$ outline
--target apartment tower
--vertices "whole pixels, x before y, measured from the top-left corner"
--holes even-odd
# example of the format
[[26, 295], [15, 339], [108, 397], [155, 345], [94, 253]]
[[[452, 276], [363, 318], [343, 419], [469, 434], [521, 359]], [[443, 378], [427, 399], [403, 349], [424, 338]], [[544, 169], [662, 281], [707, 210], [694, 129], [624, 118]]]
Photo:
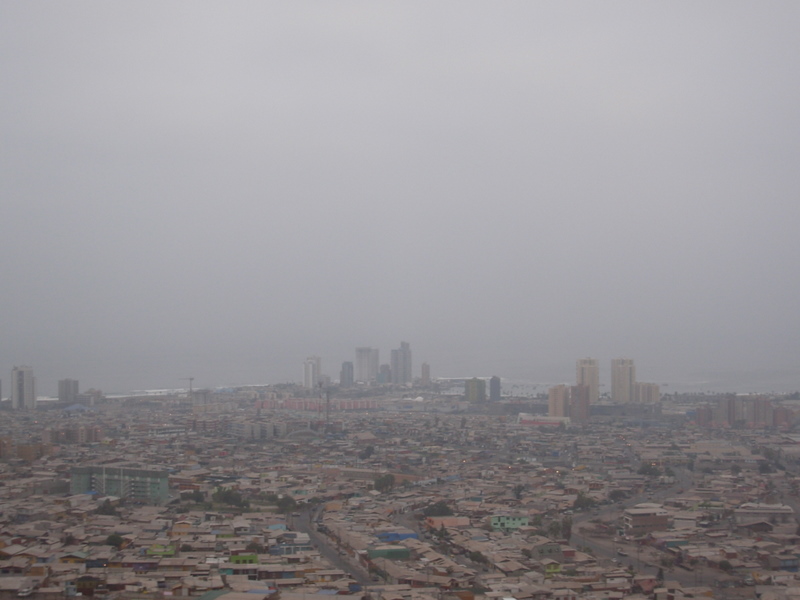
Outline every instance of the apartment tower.
[[492, 376], [489, 381], [489, 402], [499, 402], [501, 398], [501, 381], [500, 377], [496, 376]]
[[360, 347], [355, 350], [354, 374], [356, 382], [369, 383], [373, 383], [377, 381], [379, 372], [379, 349], [370, 347]]
[[354, 382], [354, 366], [353, 362], [347, 361], [342, 363], [342, 367], [340, 373], [340, 387], [344, 388], [348, 388], [353, 386]]
[[319, 386], [321, 375], [321, 358], [318, 356], [311, 356], [306, 359], [304, 363], [304, 373], [303, 384], [305, 388], [314, 389]]
[[31, 367], [27, 366], [16, 366], [12, 369], [11, 376], [11, 396], [12, 408], [15, 410], [32, 410], [36, 408], [35, 378]]
[[576, 384], [589, 387], [589, 402], [593, 404], [599, 401], [599, 365], [597, 359], [589, 358], [586, 358], [577, 360], [576, 367]]
[[423, 386], [427, 386], [431, 384], [430, 365], [426, 362], [421, 365], [421, 383]]
[[412, 383], [412, 366], [410, 345], [406, 342], [401, 342], [400, 348], [391, 351], [390, 367], [391, 369], [391, 384], [403, 385]]
[[630, 359], [618, 358], [611, 361], [611, 372], [612, 398], [615, 403], [622, 404], [630, 403], [634, 401], [634, 391], [636, 379], [634, 362]]
[[77, 402], [79, 391], [79, 383], [77, 380], [69, 379], [64, 379], [58, 381], [58, 394], [59, 402], [67, 404], [73, 404]]
[[548, 416], [553, 417], [569, 417], [569, 387], [563, 384], [559, 384], [548, 389]]

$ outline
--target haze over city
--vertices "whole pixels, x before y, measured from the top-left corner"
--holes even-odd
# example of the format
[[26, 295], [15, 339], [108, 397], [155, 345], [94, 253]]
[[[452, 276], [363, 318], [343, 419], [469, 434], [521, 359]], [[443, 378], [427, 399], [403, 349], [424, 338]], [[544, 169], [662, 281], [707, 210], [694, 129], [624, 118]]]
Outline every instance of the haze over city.
[[0, 380], [16, 365], [32, 365], [41, 395], [55, 395], [57, 380], [71, 377], [108, 393], [183, 386], [190, 375], [202, 387], [302, 380], [305, 357], [321, 356], [324, 372], [335, 378], [356, 347], [375, 346], [384, 355], [407, 339], [414, 351], [414, 376], [426, 361], [435, 377], [498, 376], [541, 383], [573, 380], [576, 358], [598, 357], [606, 384], [611, 358], [633, 357], [642, 381], [720, 391], [791, 391], [800, 389], [798, 248], [799, 7], [796, 3], [441, 3], [4, 3], [0, 4], [0, 149], [0, 216], [4, 245]]

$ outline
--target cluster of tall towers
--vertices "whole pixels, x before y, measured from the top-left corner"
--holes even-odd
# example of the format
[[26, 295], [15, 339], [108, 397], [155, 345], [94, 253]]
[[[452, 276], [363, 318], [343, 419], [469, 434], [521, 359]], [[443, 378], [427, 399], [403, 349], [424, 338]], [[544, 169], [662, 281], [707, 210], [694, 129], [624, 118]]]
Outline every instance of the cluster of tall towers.
[[[33, 372], [33, 368], [29, 366], [13, 366], [11, 373], [11, 379], [10, 398], [12, 410], [33, 410], [37, 408], [36, 378]], [[79, 381], [72, 379], [58, 380], [58, 400], [62, 403], [71, 404], [79, 400]]]
[[[636, 368], [633, 360], [626, 358], [619, 358], [611, 360], [611, 397], [612, 401], [619, 404], [636, 403], [656, 403], [660, 398], [660, 389], [657, 384], [640, 382], [636, 380]], [[599, 398], [599, 368], [597, 359], [586, 358], [577, 361], [576, 374], [577, 385], [587, 385], [590, 389], [590, 402], [596, 402]]]
[[[345, 361], [342, 365], [339, 379], [341, 387], [350, 387], [357, 383], [379, 383], [401, 385], [411, 384], [413, 380], [412, 369], [412, 354], [409, 342], [401, 342], [399, 348], [391, 350], [389, 364], [380, 364], [380, 353], [378, 348], [368, 347], [359, 347], [355, 349], [354, 361]], [[324, 380], [321, 370], [321, 359], [317, 356], [310, 356], [304, 363], [304, 372], [303, 383], [306, 388], [317, 388]], [[425, 378], [427, 364], [423, 365], [423, 381]], [[428, 367], [427, 372], [428, 381], [430, 378], [430, 371]]]
[[[591, 405], [600, 399], [599, 366], [598, 360], [593, 358], [584, 358], [576, 361], [576, 384], [572, 386], [564, 384], [551, 387], [548, 393], [549, 415], [556, 417], [568, 417], [579, 422], [588, 420]], [[660, 401], [660, 390], [658, 384], [637, 382], [634, 361], [625, 357], [611, 360], [611, 398], [614, 403], [621, 404], [633, 403], [652, 404]]]

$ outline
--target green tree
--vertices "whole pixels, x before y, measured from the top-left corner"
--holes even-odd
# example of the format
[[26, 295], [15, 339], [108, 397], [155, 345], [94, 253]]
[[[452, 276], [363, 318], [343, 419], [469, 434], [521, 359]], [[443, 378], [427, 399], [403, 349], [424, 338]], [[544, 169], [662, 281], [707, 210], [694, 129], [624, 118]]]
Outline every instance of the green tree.
[[721, 560], [719, 564], [720, 569], [726, 572], [730, 572], [732, 569], [732, 565], [729, 561], [725, 560]]
[[431, 534], [441, 540], [445, 540], [450, 538], [450, 533], [445, 527], [443, 523], [438, 530], [434, 530]]
[[249, 502], [243, 498], [240, 492], [229, 488], [221, 488], [212, 495], [212, 500], [215, 502], [241, 508], [245, 508], [249, 507]]
[[609, 499], [615, 502], [626, 498], [626, 493], [622, 490], [616, 489], [609, 492]]
[[189, 492], [185, 492], [181, 493], [181, 500], [188, 502], [201, 503], [205, 501], [205, 495], [199, 490], [193, 490]]
[[118, 512], [109, 499], [105, 499], [103, 503], [95, 510], [95, 513], [99, 515], [104, 515], [117, 516]]
[[395, 482], [395, 477], [392, 473], [388, 473], [379, 477], [374, 480], [374, 489], [381, 492], [385, 492], [389, 491], [394, 488]]
[[453, 511], [445, 501], [441, 500], [430, 505], [423, 510], [423, 515], [426, 517], [432, 517], [451, 516], [453, 515]]
[[119, 550], [123, 544], [125, 540], [120, 534], [116, 533], [111, 533], [106, 539], [106, 545], [112, 546]]
[[512, 492], [516, 500], [520, 500], [525, 489], [525, 485], [521, 483], [517, 483], [519, 484], [514, 485], [512, 489]]
[[573, 504], [573, 509], [584, 509], [592, 507], [596, 502], [594, 499], [583, 492], [579, 492]]
[[374, 446], [368, 444], [358, 455], [359, 459], [365, 460], [369, 458], [374, 454], [375, 450]]
[[297, 504], [296, 500], [292, 497], [288, 495], [283, 495], [278, 499], [276, 504], [278, 512], [282, 514], [286, 514], [292, 512], [297, 508]]
[[486, 564], [489, 562], [487, 558], [481, 552], [477, 551], [472, 551], [468, 553], [468, 558], [474, 562], [481, 564]]
[[561, 536], [569, 542], [571, 537], [573, 521], [571, 516], [567, 516], [562, 519], [561, 526]]
[[652, 477], [657, 477], [661, 475], [661, 472], [656, 465], [647, 462], [643, 462], [637, 472], [638, 474], [647, 476]]
[[559, 538], [561, 535], [562, 524], [558, 521], [552, 521], [548, 526], [547, 530], [549, 537], [554, 538]]

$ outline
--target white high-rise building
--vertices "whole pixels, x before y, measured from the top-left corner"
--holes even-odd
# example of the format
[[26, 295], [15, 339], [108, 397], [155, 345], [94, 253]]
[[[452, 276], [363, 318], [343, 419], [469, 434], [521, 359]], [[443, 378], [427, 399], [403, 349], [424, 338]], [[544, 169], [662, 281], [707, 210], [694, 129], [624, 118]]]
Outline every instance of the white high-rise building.
[[576, 367], [576, 385], [586, 385], [589, 389], [589, 401], [591, 405], [599, 401], [599, 365], [597, 360], [592, 358], [585, 358], [577, 360]]
[[621, 358], [612, 360], [611, 367], [612, 398], [615, 403], [629, 403], [634, 401], [634, 385], [636, 381], [634, 360]]
[[379, 349], [370, 347], [360, 347], [355, 349], [355, 359], [354, 369], [355, 381], [363, 383], [372, 383], [377, 381], [379, 370]]
[[318, 356], [311, 356], [306, 359], [304, 363], [304, 371], [303, 384], [305, 388], [315, 389], [319, 386], [321, 375], [321, 358]]
[[16, 366], [12, 369], [11, 376], [11, 396], [12, 408], [15, 410], [32, 410], [36, 408], [35, 378], [31, 367], [27, 366]]

